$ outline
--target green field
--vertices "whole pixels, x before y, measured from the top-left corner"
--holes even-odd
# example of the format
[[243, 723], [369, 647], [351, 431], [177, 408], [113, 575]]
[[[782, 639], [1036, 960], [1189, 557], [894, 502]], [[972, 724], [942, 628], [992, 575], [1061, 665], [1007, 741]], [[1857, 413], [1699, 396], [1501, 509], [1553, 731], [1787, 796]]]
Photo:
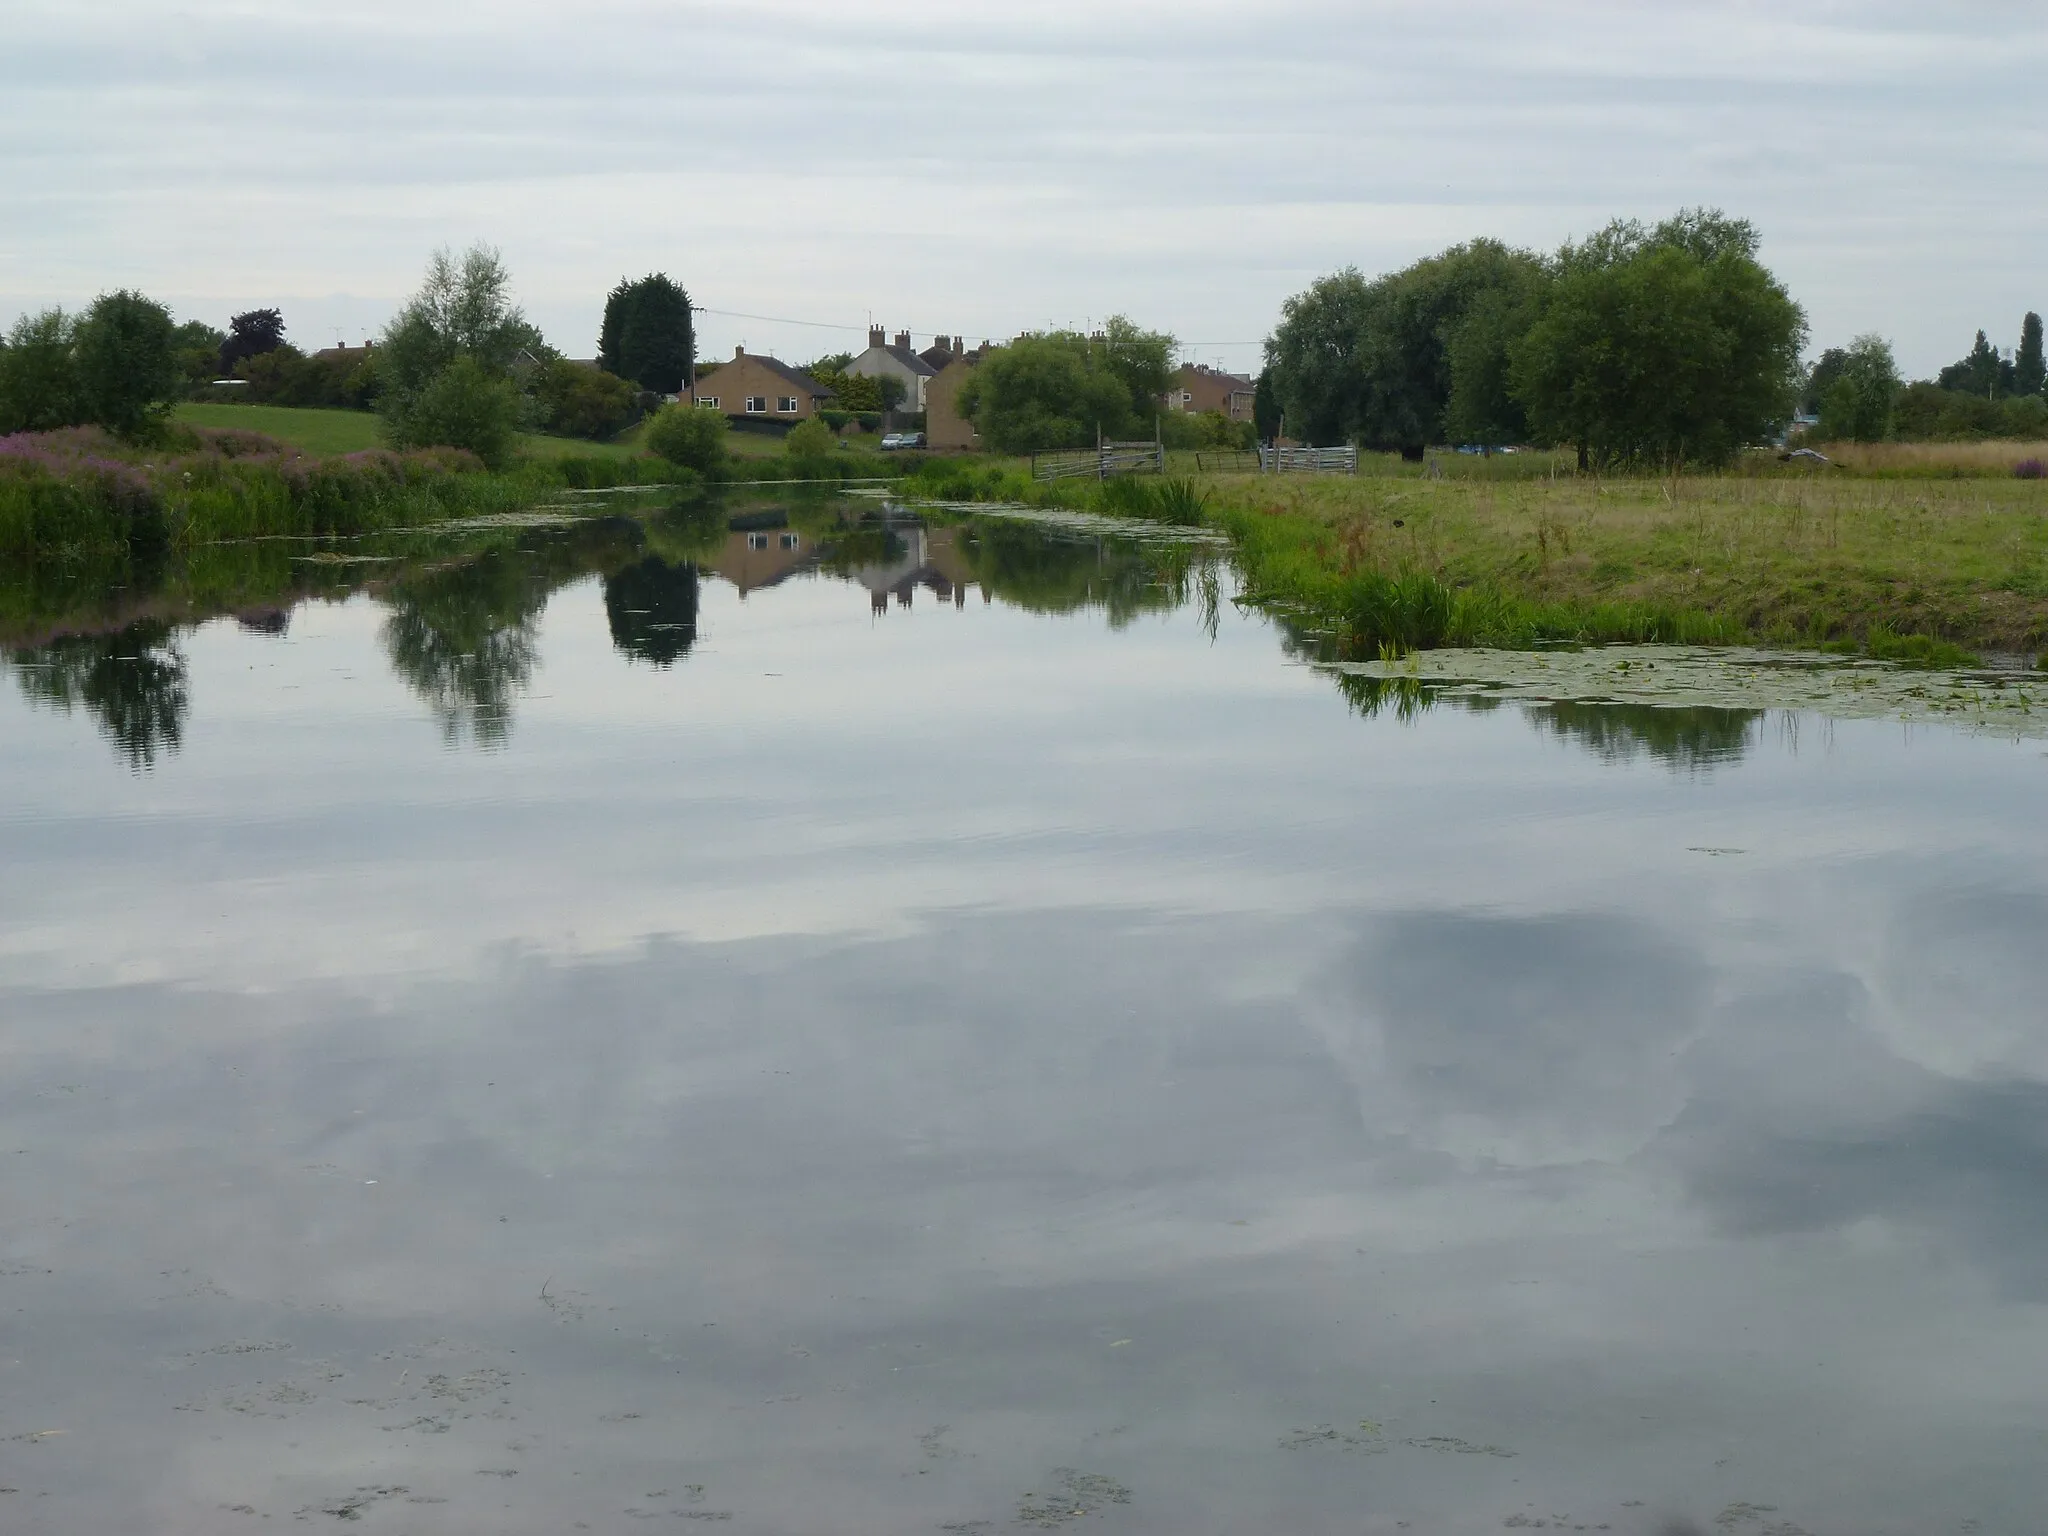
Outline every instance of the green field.
[[[261, 405], [187, 403], [176, 408], [175, 419], [192, 426], [219, 429], [238, 429], [260, 432], [313, 454], [343, 454], [381, 446], [380, 421], [374, 412]], [[614, 441], [602, 442], [528, 434], [519, 439], [520, 451], [538, 458], [585, 457], [628, 457], [638, 451], [639, 427], [633, 428]]]

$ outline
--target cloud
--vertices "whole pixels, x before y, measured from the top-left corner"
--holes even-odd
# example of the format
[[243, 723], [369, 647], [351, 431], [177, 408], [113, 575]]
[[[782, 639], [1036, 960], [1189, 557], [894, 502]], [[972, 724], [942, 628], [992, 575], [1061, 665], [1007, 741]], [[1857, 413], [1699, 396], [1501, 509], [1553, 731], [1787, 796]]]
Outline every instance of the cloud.
[[2048, 215], [2010, 191], [2039, 168], [2030, 84], [2048, 50], [2048, 25], [2035, 8], [2001, 4], [1934, 13], [1883, 2], [1808, 7], [1794, 20], [1763, 4], [1289, 4], [953, 5], [901, 0], [859, 6], [612, 3], [563, 8], [369, 0], [321, 8], [42, 2], [15, 7], [0, 75], [2, 307], [136, 283], [218, 321], [230, 308], [280, 301], [304, 340], [379, 325], [434, 245], [486, 237], [506, 249], [533, 315], [573, 352], [593, 333], [604, 290], [623, 272], [670, 268], [712, 309], [822, 322], [835, 330], [707, 316], [706, 343], [820, 351], [868, 323], [992, 335], [1127, 310], [1232, 363], [1251, 363], [1283, 297], [1336, 265], [1385, 268], [1478, 233], [1548, 246], [1610, 218], [1717, 202], [1760, 222], [1770, 258], [1814, 314], [1817, 344], [1873, 328], [1894, 335], [1909, 369], [1924, 372], [1962, 352], [1976, 326], [2016, 333]]

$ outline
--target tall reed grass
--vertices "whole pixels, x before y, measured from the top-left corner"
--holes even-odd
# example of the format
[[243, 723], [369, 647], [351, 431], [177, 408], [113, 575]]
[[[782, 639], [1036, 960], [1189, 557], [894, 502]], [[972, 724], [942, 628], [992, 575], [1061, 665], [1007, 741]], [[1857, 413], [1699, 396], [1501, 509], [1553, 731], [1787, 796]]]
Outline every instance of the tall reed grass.
[[339, 535], [503, 511], [530, 504], [564, 481], [548, 466], [531, 466], [509, 475], [489, 475], [479, 460], [458, 450], [364, 451], [323, 458], [308, 457], [256, 432], [189, 430], [154, 450], [130, 450], [93, 427], [0, 438], [0, 556], [92, 555], [264, 535]]

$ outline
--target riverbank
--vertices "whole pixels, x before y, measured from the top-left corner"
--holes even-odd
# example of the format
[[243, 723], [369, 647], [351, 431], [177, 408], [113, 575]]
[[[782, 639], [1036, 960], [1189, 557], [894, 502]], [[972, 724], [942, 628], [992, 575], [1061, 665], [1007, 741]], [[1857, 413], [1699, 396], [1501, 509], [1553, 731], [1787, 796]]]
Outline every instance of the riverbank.
[[1370, 658], [1381, 650], [1476, 645], [1515, 647], [1556, 641], [1766, 645], [1863, 651], [1882, 658], [1959, 664], [1980, 653], [2037, 655], [2048, 643], [2048, 482], [1997, 475], [1801, 472], [1772, 465], [1726, 475], [1618, 480], [1473, 462], [1441, 480], [1410, 473], [1328, 477], [1214, 475], [1156, 481], [1143, 493], [1130, 483], [1033, 485], [1019, 465], [933, 466], [910, 481], [944, 499], [1023, 499], [1217, 526], [1231, 535], [1253, 599], [1291, 615], [1337, 658]]

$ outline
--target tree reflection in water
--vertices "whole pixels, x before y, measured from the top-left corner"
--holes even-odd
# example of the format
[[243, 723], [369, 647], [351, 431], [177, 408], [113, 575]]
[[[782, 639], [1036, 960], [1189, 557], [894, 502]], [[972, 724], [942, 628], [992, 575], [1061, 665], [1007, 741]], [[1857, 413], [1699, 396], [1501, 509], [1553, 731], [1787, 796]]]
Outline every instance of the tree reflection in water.
[[155, 768], [160, 755], [178, 750], [190, 701], [187, 667], [169, 624], [151, 619], [112, 634], [63, 637], [42, 646], [10, 652], [20, 690], [31, 705], [69, 712], [81, 706], [88, 711], [134, 772]]
[[[1676, 771], [1687, 772], [1740, 761], [1754, 741], [1766, 711], [1708, 706], [1665, 706], [1584, 701], [1522, 702], [1523, 715], [1537, 728], [1586, 748], [1606, 763], [1623, 763], [1647, 756]], [[1356, 712], [1369, 719], [1389, 711], [1405, 723], [1438, 706], [1477, 713], [1500, 709], [1503, 700], [1446, 691], [1419, 677], [1333, 673], [1338, 688]]]
[[663, 669], [689, 653], [696, 640], [699, 596], [699, 570], [694, 562], [671, 563], [651, 555], [604, 577], [604, 601], [613, 644], [623, 654]]
[[466, 735], [480, 746], [500, 746], [509, 738], [513, 699], [530, 681], [538, 658], [538, 622], [549, 595], [549, 585], [517, 551], [494, 550], [469, 563], [439, 569], [401, 581], [389, 594], [392, 611], [382, 635], [393, 668], [431, 708], [449, 745], [459, 744]]

